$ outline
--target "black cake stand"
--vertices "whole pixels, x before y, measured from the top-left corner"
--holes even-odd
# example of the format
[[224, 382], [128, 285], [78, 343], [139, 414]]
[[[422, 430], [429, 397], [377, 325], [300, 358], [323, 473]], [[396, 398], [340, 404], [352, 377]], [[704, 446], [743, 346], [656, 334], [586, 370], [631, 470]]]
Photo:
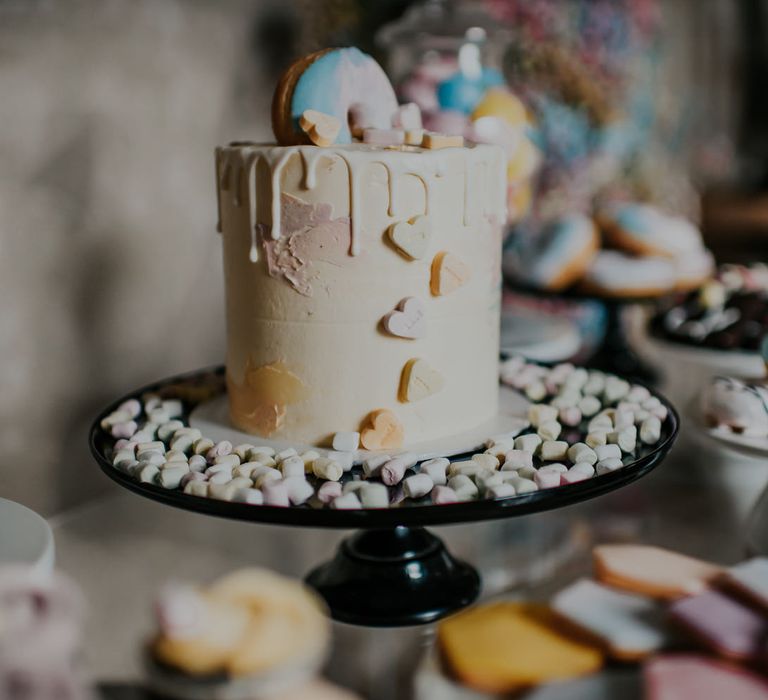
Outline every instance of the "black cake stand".
[[505, 284], [511, 292], [522, 295], [540, 298], [560, 299], [564, 301], [586, 301], [599, 303], [605, 311], [606, 326], [604, 335], [600, 344], [585, 363], [587, 367], [619, 375], [636, 382], [656, 385], [659, 380], [658, 371], [640, 358], [632, 347], [627, 335], [624, 319], [624, 311], [628, 306], [656, 303], [663, 297], [619, 297], [603, 296], [581, 290], [576, 286], [560, 291], [549, 291], [522, 283], [507, 273], [505, 277]]
[[402, 501], [398, 506], [382, 509], [334, 510], [307, 505], [295, 507], [258, 506], [197, 497], [137, 481], [113, 466], [110, 457], [114, 439], [100, 427], [101, 420], [129, 398], [139, 398], [148, 393], [183, 399], [187, 411], [225, 391], [223, 366], [174, 377], [142, 388], [123, 397], [106, 408], [94, 421], [89, 438], [91, 452], [105, 474], [122, 486], [140, 495], [165, 504], [200, 513], [238, 520], [303, 527], [353, 529], [358, 531], [342, 542], [334, 558], [310, 572], [305, 580], [327, 601], [333, 619], [346, 623], [371, 626], [404, 626], [431, 622], [472, 603], [479, 595], [481, 583], [477, 571], [468, 564], [454, 558], [439, 539], [427, 530], [426, 526], [507, 518], [560, 508], [599, 496], [627, 485], [647, 474], [662, 461], [674, 443], [680, 425], [676, 411], [664, 398], [659, 397], [670, 412], [663, 425], [661, 440], [655, 446], [639, 448], [635, 459], [620, 470], [573, 484], [499, 500], [481, 500], [438, 506], [424, 501]]

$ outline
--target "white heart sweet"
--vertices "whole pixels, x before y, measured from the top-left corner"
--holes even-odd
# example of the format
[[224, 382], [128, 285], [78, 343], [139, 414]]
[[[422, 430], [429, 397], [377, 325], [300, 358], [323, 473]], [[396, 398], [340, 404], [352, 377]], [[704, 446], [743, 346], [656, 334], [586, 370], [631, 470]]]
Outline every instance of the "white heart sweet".
[[415, 297], [407, 297], [400, 301], [396, 309], [384, 316], [382, 323], [385, 330], [392, 335], [400, 337], [413, 339], [422, 337], [426, 331], [425, 309], [421, 300]]
[[444, 385], [444, 377], [424, 360], [416, 358], [407, 363], [402, 371], [400, 397], [403, 402], [411, 402], [423, 399], [441, 390]]
[[423, 258], [426, 254], [431, 234], [429, 220], [424, 216], [418, 216], [408, 221], [401, 221], [391, 225], [388, 231], [390, 239], [400, 252], [409, 258], [416, 260]]

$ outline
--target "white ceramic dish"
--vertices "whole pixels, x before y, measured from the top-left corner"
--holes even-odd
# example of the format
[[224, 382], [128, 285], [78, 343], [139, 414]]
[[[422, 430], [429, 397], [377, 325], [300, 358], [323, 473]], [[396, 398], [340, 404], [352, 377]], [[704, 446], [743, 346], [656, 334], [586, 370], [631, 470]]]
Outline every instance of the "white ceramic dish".
[[52, 572], [55, 560], [53, 535], [50, 527], [44, 519], [32, 510], [15, 502], [0, 498], [0, 566], [10, 564], [24, 564], [32, 566], [43, 572]]

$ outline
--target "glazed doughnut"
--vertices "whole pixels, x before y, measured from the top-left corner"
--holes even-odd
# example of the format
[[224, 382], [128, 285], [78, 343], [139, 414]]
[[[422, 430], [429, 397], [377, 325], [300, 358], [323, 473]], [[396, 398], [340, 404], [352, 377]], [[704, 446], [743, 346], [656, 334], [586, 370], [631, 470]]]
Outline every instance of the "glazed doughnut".
[[633, 257], [613, 250], [602, 250], [596, 255], [588, 269], [581, 285], [584, 291], [602, 296], [617, 297], [635, 297], [658, 296], [671, 291], [675, 286], [677, 278], [674, 263], [668, 259], [657, 257]]
[[600, 214], [598, 218], [605, 239], [612, 245], [628, 253], [644, 256], [655, 256], [675, 258], [703, 249], [703, 245], [700, 232], [693, 224], [681, 217], [671, 216], [648, 204], [631, 203], [615, 205]]
[[322, 50], [301, 58], [290, 66], [282, 76], [275, 91], [272, 106], [272, 127], [278, 143], [284, 146], [311, 143], [300, 127], [299, 120], [305, 111], [312, 110], [337, 118], [342, 125], [335, 143], [351, 143], [352, 139], [349, 123], [350, 112], [354, 106], [357, 114], [364, 114], [370, 122], [357, 126], [387, 129], [391, 128], [392, 118], [398, 107], [396, 96], [389, 80], [383, 70], [373, 58], [354, 47]]
[[565, 289], [579, 280], [585, 273], [596, 253], [599, 245], [599, 238], [594, 223], [585, 215], [576, 214], [548, 223], [529, 245], [524, 248], [512, 265], [514, 274], [522, 279], [537, 287], [554, 291]]
[[691, 251], [677, 256], [674, 260], [676, 271], [676, 291], [687, 292], [696, 289], [706, 282], [713, 275], [715, 268], [715, 262], [711, 253], [703, 247], [700, 249]]
[[768, 386], [748, 383], [733, 378], [723, 377], [715, 377], [704, 391], [701, 399], [702, 411], [706, 420], [713, 425], [724, 425], [735, 431], [753, 436], [768, 436]]

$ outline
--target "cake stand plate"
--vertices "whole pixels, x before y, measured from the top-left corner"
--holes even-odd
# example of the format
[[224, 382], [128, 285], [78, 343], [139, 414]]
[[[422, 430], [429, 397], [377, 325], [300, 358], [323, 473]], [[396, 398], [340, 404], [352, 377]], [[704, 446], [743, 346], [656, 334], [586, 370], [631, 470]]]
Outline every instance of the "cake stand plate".
[[[416, 456], [419, 461], [438, 456], [450, 457], [478, 450], [483, 446], [485, 440], [490, 436], [513, 431], [520, 431], [528, 427], [528, 421], [522, 417], [527, 414], [529, 401], [519, 393], [505, 386], [500, 386], [499, 409], [493, 418], [474, 428], [460, 432], [443, 439], [409, 445], [407, 452]], [[229, 418], [228, 401], [225, 393], [209, 401], [204, 402], [192, 410], [190, 417], [190, 425], [201, 430], [202, 434], [216, 441], [228, 440], [234, 445], [253, 442], [254, 436], [239, 430], [231, 425]], [[313, 449], [323, 452], [323, 449], [308, 443], [265, 438], [258, 438], [259, 444], [269, 446], [279, 450], [292, 447], [301, 452]], [[354, 453], [354, 463], [359, 464], [368, 456], [377, 453], [366, 450], [359, 450]], [[394, 455], [404, 450], [388, 450], [387, 454]]]
[[585, 364], [587, 367], [619, 375], [637, 382], [657, 385], [659, 378], [657, 370], [641, 359], [632, 347], [627, 335], [623, 314], [628, 306], [658, 302], [662, 297], [617, 297], [601, 296], [572, 288], [555, 292], [534, 287], [521, 283], [506, 272], [505, 282], [509, 290], [518, 294], [542, 298], [561, 299], [565, 301], [586, 301], [599, 303], [605, 310], [606, 327], [602, 341]]
[[655, 446], [639, 448], [635, 460], [614, 472], [572, 484], [498, 500], [481, 500], [436, 506], [426, 499], [414, 501], [401, 499], [386, 509], [335, 510], [307, 505], [292, 507], [257, 506], [198, 497], [140, 482], [112, 466], [110, 455], [114, 441], [100, 426], [100, 421], [125, 400], [151, 393], [183, 399], [188, 412], [182, 417], [187, 421], [197, 405], [214, 400], [225, 392], [223, 366], [177, 376], [137, 390], [111, 404], [96, 418], [90, 432], [90, 448], [103, 473], [127, 489], [158, 502], [196, 512], [238, 520], [308, 527], [354, 529], [360, 531], [343, 541], [334, 559], [311, 571], [306, 580], [325, 598], [336, 621], [371, 626], [401, 626], [432, 622], [473, 602], [480, 593], [480, 579], [473, 567], [452, 557], [440, 540], [423, 528], [429, 525], [470, 522], [520, 516], [571, 505], [618, 489], [649, 473], [663, 460], [677, 437], [679, 421], [676, 411], [662, 396], [658, 396], [670, 412], [663, 425], [661, 439]]

